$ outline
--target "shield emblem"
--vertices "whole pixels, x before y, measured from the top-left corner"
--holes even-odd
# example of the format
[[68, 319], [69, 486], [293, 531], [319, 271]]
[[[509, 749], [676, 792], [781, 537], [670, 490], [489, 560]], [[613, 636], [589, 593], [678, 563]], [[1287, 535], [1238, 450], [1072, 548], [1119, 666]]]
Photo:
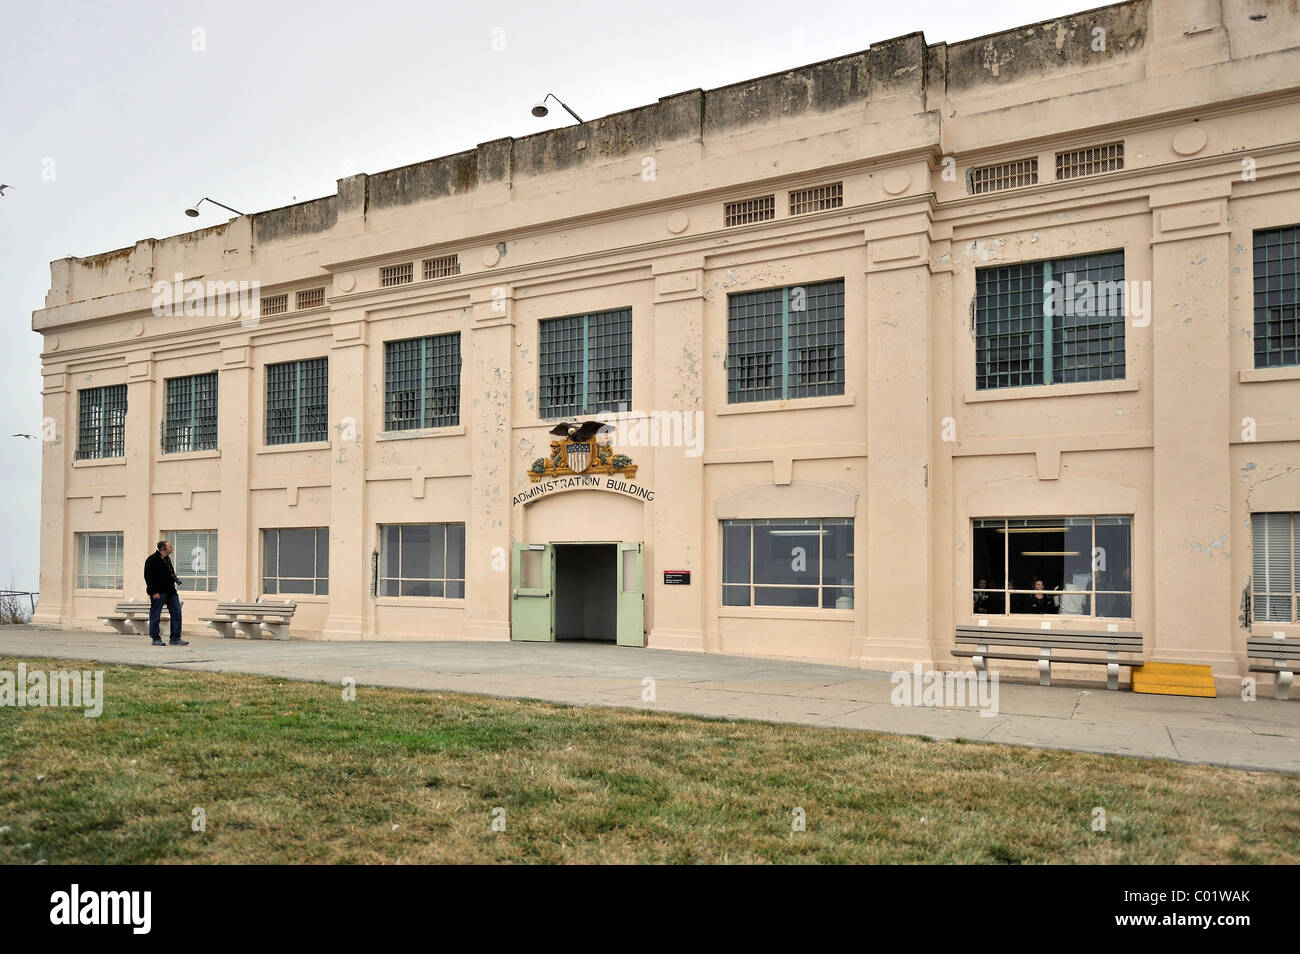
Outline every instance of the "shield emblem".
[[566, 456], [569, 468], [576, 474], [584, 473], [589, 466], [591, 455], [591, 442], [571, 442], [566, 443]]

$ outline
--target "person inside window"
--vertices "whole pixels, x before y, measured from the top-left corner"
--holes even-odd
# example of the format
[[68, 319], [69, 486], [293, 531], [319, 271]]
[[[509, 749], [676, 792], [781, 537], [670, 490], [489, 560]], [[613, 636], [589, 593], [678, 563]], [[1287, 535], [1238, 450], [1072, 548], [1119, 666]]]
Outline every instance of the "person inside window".
[[976, 589], [973, 596], [973, 612], [977, 615], [984, 615], [990, 613], [990, 594], [984, 591], [987, 585], [987, 580], [983, 578], [978, 580]]
[[1057, 614], [1059, 610], [1059, 597], [1054, 596], [1045, 589], [1044, 581], [1040, 578], [1034, 578], [1034, 592], [1028, 595], [1025, 601], [1025, 608], [1023, 612], [1034, 614]]

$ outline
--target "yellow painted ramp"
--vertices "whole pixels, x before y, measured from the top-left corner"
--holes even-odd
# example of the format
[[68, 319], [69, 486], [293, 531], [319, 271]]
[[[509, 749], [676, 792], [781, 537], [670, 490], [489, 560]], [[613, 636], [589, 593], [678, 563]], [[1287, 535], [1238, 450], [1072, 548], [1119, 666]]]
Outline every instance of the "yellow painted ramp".
[[1148, 662], [1132, 671], [1132, 691], [1140, 693], [1208, 697], [1214, 698], [1216, 694], [1210, 666], [1152, 662]]

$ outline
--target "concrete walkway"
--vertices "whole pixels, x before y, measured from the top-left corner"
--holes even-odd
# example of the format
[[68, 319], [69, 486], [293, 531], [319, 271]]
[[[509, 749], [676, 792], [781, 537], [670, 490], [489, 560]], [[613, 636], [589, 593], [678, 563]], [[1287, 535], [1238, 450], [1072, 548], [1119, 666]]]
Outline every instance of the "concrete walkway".
[[[1270, 697], [1244, 703], [1238, 695], [1214, 699], [1141, 695], [1126, 691], [999, 682], [997, 716], [981, 716], [977, 708], [894, 706], [889, 674], [830, 665], [578, 643], [273, 641], [191, 636], [188, 648], [153, 648], [146, 637], [19, 626], [0, 626], [0, 656], [40, 656], [218, 672], [236, 672], [338, 684], [349, 676], [359, 685], [448, 691], [830, 727], [1146, 757], [1300, 774], [1300, 700], [1281, 702]], [[655, 702], [642, 701], [643, 679], [655, 680]]]

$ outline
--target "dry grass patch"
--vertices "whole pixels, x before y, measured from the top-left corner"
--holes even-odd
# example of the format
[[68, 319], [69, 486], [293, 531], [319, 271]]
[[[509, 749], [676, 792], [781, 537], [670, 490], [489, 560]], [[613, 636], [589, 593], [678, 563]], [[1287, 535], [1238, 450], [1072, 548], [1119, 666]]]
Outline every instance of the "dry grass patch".
[[[97, 720], [70, 709], [0, 709], [0, 853], [0, 863], [461, 862], [658, 862], [1295, 863], [1300, 860], [1300, 778], [1126, 758], [788, 726], [362, 687], [345, 703], [340, 687], [258, 677], [105, 666], [105, 709]], [[99, 664], [26, 659], [29, 669], [95, 668]], [[1107, 832], [1091, 831], [1095, 806], [1107, 811]], [[206, 812], [206, 832], [191, 831], [192, 808]], [[806, 832], [790, 827], [796, 807], [806, 814]], [[504, 808], [506, 831], [492, 831], [492, 814]]]

